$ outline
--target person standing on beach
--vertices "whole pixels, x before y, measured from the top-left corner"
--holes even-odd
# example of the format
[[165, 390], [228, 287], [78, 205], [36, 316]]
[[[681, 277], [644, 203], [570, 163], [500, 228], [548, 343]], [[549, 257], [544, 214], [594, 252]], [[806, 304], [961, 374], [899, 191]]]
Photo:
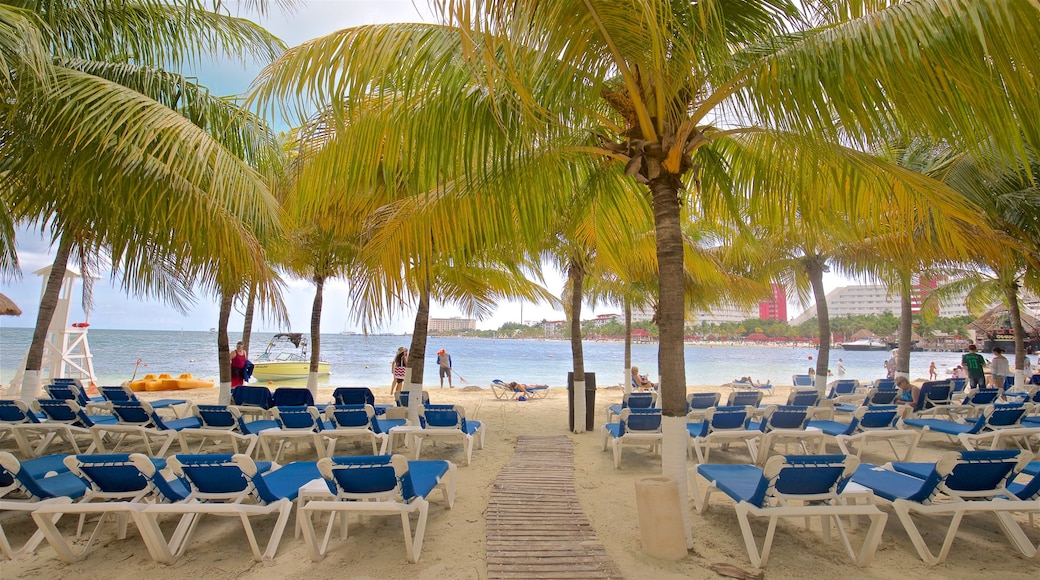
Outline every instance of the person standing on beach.
[[840, 358], [838, 360], [838, 375], [843, 377], [846, 373], [846, 369], [844, 365], [843, 360], [844, 359]]
[[243, 385], [245, 381], [244, 370], [247, 360], [247, 353], [243, 341], [237, 342], [235, 350], [231, 351], [231, 388]]
[[938, 375], [937, 376], [937, 371], [936, 364], [934, 361], [930, 363], [929, 370], [929, 380], [936, 380]]
[[1005, 379], [1010, 373], [1009, 363], [1007, 358], [1003, 356], [1004, 350], [999, 347], [994, 347], [992, 351], [994, 355], [990, 362], [991, 376], [991, 380], [994, 388], [1003, 389], [1005, 385]]
[[405, 347], [399, 347], [392, 363], [392, 368], [393, 380], [391, 390], [391, 397], [402, 390], [404, 380], [407, 368], [407, 358], [408, 352]]
[[440, 349], [437, 354], [437, 361], [439, 366], [440, 388], [443, 388], [444, 379], [447, 377], [449, 383], [449, 387], [453, 389], [452, 378], [452, 362], [450, 354], [447, 353], [445, 349]]
[[984, 368], [986, 361], [983, 356], [977, 353], [977, 348], [975, 344], [971, 344], [968, 348], [969, 352], [962, 356], [962, 364], [967, 373], [968, 379], [968, 387], [972, 389], [980, 389], [985, 388], [985, 373]]

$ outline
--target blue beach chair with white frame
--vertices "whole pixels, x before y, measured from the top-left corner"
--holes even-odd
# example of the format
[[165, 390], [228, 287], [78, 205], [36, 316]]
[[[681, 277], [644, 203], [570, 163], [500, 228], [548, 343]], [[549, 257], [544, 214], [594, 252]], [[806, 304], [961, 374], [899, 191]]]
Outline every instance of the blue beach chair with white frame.
[[[324, 458], [318, 461], [318, 470], [334, 496], [333, 500], [313, 499], [300, 508], [297, 517], [301, 525], [305, 542], [312, 560], [319, 561], [325, 557], [332, 532], [338, 518], [341, 524], [341, 536], [346, 539], [348, 531], [348, 518], [351, 513], [362, 515], [399, 515], [401, 519], [407, 557], [413, 563], [419, 560], [429, 512], [428, 496], [435, 489], [439, 489], [450, 510], [454, 502], [456, 466], [449, 461], [409, 461], [402, 455], [368, 456]], [[319, 540], [314, 527], [314, 515], [330, 514], [324, 537]], [[411, 531], [410, 516], [413, 512], [418, 514], [414, 536]]]
[[[64, 463], [65, 455], [53, 455], [21, 461], [10, 453], [0, 451], [0, 512], [21, 512], [30, 514], [44, 505], [55, 504], [67, 505], [84, 494], [86, 490], [86, 484], [68, 470]], [[42, 531], [36, 530], [19, 548], [12, 545], [3, 528], [4, 519], [0, 517], [0, 554], [10, 559], [33, 553], [37, 547], [45, 538]], [[56, 515], [51, 517], [56, 521], [61, 515]]]
[[[233, 453], [243, 453], [251, 456], [256, 445], [258, 429], [254, 432], [243, 432], [243, 425], [251, 424], [245, 422], [238, 407], [227, 405], [192, 405], [192, 415], [199, 421], [200, 426], [181, 429], [177, 433], [182, 451], [190, 453], [201, 453], [206, 444], [218, 445], [222, 443], [229, 444]], [[277, 422], [260, 420], [259, 424], [267, 428], [277, 428]], [[193, 451], [192, 440], [197, 441], [197, 446]]]
[[1006, 436], [1025, 435], [1024, 439], [1027, 446], [1029, 438], [1038, 432], [1029, 429], [1023, 430], [1021, 420], [1032, 408], [1031, 404], [1017, 402], [988, 405], [984, 408], [979, 416], [969, 423], [929, 418], [912, 418], [903, 420], [904, 425], [920, 430], [924, 433], [934, 432], [943, 434], [951, 441], [959, 440], [969, 449], [977, 447], [978, 443], [992, 438], [991, 432], [1000, 431], [1007, 431]]
[[[856, 565], [865, 566], [872, 560], [888, 517], [873, 504], [851, 505], [842, 496], [845, 486], [859, 464], [858, 458], [844, 455], [772, 456], [762, 468], [753, 465], [703, 464], [696, 467], [696, 473], [709, 482], [703, 497], [699, 494], [696, 476], [691, 472], [689, 480], [695, 504], [700, 514], [708, 510], [710, 496], [715, 489], [721, 491], [737, 503], [734, 507], [751, 563], [756, 567], [763, 567], [767, 564], [779, 519], [819, 517], [825, 521], [824, 529], [829, 530], [827, 521], [835, 524], [846, 552]], [[857, 552], [841, 522], [841, 517], [865, 516], [871, 521], [862, 546]], [[749, 521], [751, 516], [768, 518], [768, 528], [760, 550]]]
[[[71, 472], [88, 484], [86, 491], [76, 503], [68, 505], [59, 504], [43, 506], [32, 514], [34, 519], [51, 546], [63, 561], [71, 563], [84, 559], [95, 546], [104, 522], [113, 515], [117, 524], [117, 539], [125, 539], [129, 519], [137, 520], [136, 513], [148, 506], [147, 502], [168, 501], [180, 501], [188, 495], [188, 488], [183, 482], [176, 480], [167, 481], [159, 471], [167, 466], [165, 459], [153, 459], [139, 453], [123, 454], [74, 455], [65, 458], [64, 462]], [[80, 516], [76, 537], [81, 536], [86, 515], [100, 515], [86, 544], [73, 546], [56, 526], [56, 516], [75, 514]]]
[[732, 443], [740, 443], [745, 445], [753, 463], [755, 456], [755, 449], [752, 441], [761, 436], [761, 430], [748, 428], [755, 408], [749, 405], [739, 406], [726, 405], [707, 409], [702, 419], [688, 421], [689, 446], [695, 452], [698, 463], [706, 463], [713, 445], [727, 450]]
[[653, 391], [634, 391], [623, 395], [622, 401], [620, 405], [610, 405], [607, 409], [607, 417], [606, 422], [611, 424], [621, 413], [624, 408], [648, 409], [654, 408], [657, 398], [657, 393]]
[[432, 441], [455, 440], [460, 440], [465, 448], [466, 465], [471, 464], [472, 452], [475, 443], [479, 450], [484, 448], [485, 429], [482, 423], [478, 421], [467, 419], [463, 407], [456, 405], [427, 405], [419, 409], [419, 418], [421, 429], [410, 432], [415, 446], [414, 459], [418, 461], [424, 443], [427, 438]]
[[614, 468], [620, 468], [622, 449], [625, 445], [647, 446], [651, 452], [659, 452], [663, 437], [662, 426], [662, 409], [625, 408], [621, 412], [618, 422], [604, 424], [603, 433], [603, 451], [607, 449], [609, 443], [613, 452]]
[[[1038, 551], [1013, 517], [1014, 513], [1037, 513], [1040, 509], [1036, 501], [1022, 501], [1007, 489], [1007, 483], [1028, 464], [1029, 455], [1019, 450], [999, 450], [995, 451], [957, 451], [944, 453], [935, 464], [894, 463], [881, 467], [868, 464], [861, 465], [852, 477], [854, 482], [873, 491], [874, 495], [889, 501], [922, 560], [929, 565], [936, 565], [946, 560], [963, 518], [971, 514], [992, 514], [1010, 543], [1028, 558], [1033, 558]], [[914, 520], [914, 514], [948, 516], [951, 520], [938, 553], [932, 553]]]
[[[896, 460], [910, 461], [922, 435], [921, 431], [902, 428], [901, 421], [908, 416], [911, 410], [905, 405], [861, 406], [852, 414], [849, 424], [831, 420], [810, 420], [807, 426], [820, 430], [828, 437], [833, 439], [843, 453], [860, 457], [870, 441], [877, 439], [884, 440], [889, 446]], [[900, 440], [905, 441], [905, 450], [901, 455], [893, 443]]]
[[[199, 455], [179, 454], [169, 458], [168, 465], [173, 475], [186, 481], [190, 488], [190, 493], [184, 501], [152, 505], [137, 513], [138, 527], [148, 546], [153, 559], [161, 563], [172, 564], [185, 552], [197, 525], [205, 514], [238, 519], [242, 525], [255, 561], [269, 560], [275, 556], [300, 488], [321, 476], [314, 462], [296, 462], [268, 471], [264, 471], [264, 465], [243, 454], [205, 454]], [[250, 521], [253, 517], [277, 516], [265, 550], [261, 552], [254, 529]], [[168, 539], [159, 527], [159, 519], [168, 515], [180, 515], [181, 519], [172, 535]]]
[[373, 455], [385, 453], [388, 440], [388, 434], [375, 432], [375, 421], [376, 413], [372, 405], [345, 405], [337, 404], [328, 406], [325, 411], [325, 419], [326, 427], [321, 431], [313, 434], [316, 446], [324, 449], [324, 457], [334, 457], [337, 443], [340, 439], [361, 439], [370, 444]]

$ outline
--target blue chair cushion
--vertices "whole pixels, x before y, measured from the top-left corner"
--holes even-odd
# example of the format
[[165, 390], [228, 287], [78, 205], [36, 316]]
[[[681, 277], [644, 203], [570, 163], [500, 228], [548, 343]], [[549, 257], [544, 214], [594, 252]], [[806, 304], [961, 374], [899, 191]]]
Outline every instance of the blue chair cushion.
[[754, 465], [702, 464], [697, 467], [698, 473], [710, 481], [713, 481], [718, 488], [735, 501], [739, 502], [745, 501], [755, 506], [761, 506], [769, 483], [762, 476], [762, 470]]

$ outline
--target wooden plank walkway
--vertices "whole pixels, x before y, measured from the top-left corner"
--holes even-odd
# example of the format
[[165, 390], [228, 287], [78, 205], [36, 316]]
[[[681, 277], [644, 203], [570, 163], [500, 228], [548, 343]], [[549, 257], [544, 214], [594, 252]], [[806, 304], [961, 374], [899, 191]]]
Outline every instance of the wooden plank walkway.
[[488, 579], [492, 580], [529, 578], [548, 579], [622, 579], [620, 571], [597, 537], [579, 504], [575, 490], [573, 455], [573, 444], [567, 436], [519, 436], [515, 454], [499, 473], [493, 485], [486, 514], [487, 554]]

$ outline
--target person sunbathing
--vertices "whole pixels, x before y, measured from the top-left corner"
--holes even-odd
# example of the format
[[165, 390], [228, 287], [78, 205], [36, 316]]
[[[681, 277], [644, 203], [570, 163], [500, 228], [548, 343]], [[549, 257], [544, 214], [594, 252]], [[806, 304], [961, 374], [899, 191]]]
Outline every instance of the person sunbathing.
[[543, 386], [541, 385], [531, 385], [530, 387], [526, 384], [523, 384], [515, 382], [509, 382], [505, 384], [508, 388], [515, 392], [520, 392], [527, 396], [531, 395], [531, 392], [527, 389], [537, 386]]

